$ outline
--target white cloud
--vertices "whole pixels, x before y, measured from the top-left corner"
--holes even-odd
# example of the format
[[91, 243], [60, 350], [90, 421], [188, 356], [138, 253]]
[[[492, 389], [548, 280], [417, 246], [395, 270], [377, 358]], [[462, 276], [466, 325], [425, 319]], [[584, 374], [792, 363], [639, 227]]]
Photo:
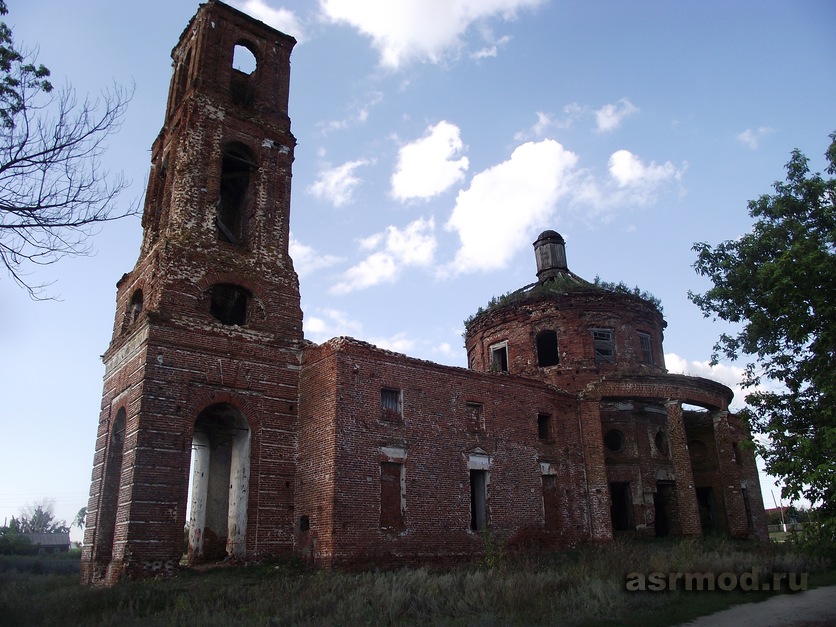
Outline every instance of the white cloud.
[[347, 162], [339, 166], [331, 168], [327, 167], [319, 172], [317, 180], [307, 190], [316, 197], [330, 202], [336, 207], [351, 203], [353, 199], [353, 192], [362, 180], [354, 174], [355, 170], [371, 162], [365, 160], [357, 160]]
[[553, 114], [540, 111], [536, 112], [537, 122], [525, 131], [517, 132], [513, 138], [518, 141], [524, 141], [532, 139], [540, 139], [545, 137], [549, 130], [554, 129], [566, 129], [572, 127], [576, 119], [584, 113], [585, 109], [576, 103], [572, 103], [563, 107], [562, 113], [562, 117], [558, 117]]
[[755, 150], [759, 147], [760, 140], [766, 136], [774, 132], [773, 128], [761, 126], [756, 130], [749, 128], [737, 135], [736, 138], [739, 142], [749, 147], [750, 149]]
[[432, 264], [437, 244], [434, 233], [435, 225], [433, 218], [425, 219], [421, 218], [407, 225], [403, 230], [390, 226], [384, 231], [361, 240], [360, 247], [365, 250], [383, 249], [373, 252], [361, 262], [350, 268], [344, 274], [342, 280], [331, 289], [333, 293], [344, 294], [386, 282], [393, 282], [399, 275], [403, 267], [408, 266], [426, 267]]
[[611, 155], [608, 164], [610, 175], [616, 182], [619, 188], [627, 188], [630, 193], [630, 201], [641, 203], [649, 202], [658, 188], [666, 183], [681, 179], [688, 165], [684, 164], [678, 168], [668, 161], [660, 165], [653, 161], [648, 165], [644, 164], [639, 157], [627, 150], [619, 150]]
[[460, 135], [460, 129], [455, 125], [446, 121], [442, 121], [428, 128], [423, 137], [401, 147], [399, 152], [397, 164], [391, 179], [393, 196], [401, 201], [413, 198], [430, 198], [441, 193], [462, 180], [469, 165], [469, 160], [465, 156], [455, 159], [464, 148]]
[[442, 269], [443, 274], [454, 274], [505, 267], [513, 255], [522, 247], [530, 243], [532, 230], [550, 222], [558, 199], [569, 191], [578, 157], [553, 139], [537, 142], [529, 142], [516, 147], [509, 160], [474, 175], [469, 189], [460, 191], [452, 214], [444, 228], [457, 232], [461, 241], [461, 246], [452, 262]]
[[349, 24], [372, 39], [372, 44], [379, 51], [381, 64], [394, 70], [413, 59], [438, 63], [448, 54], [462, 48], [462, 37], [471, 25], [482, 20], [494, 17], [511, 20], [518, 9], [538, 7], [544, 0], [401, 0], [397, 2], [390, 0], [319, 0], [322, 13], [330, 20]]
[[291, 233], [289, 244], [289, 253], [294, 262], [294, 267], [299, 277], [307, 276], [319, 269], [330, 267], [343, 260], [339, 257], [332, 255], [318, 253], [311, 247], [301, 243]]
[[290, 35], [297, 39], [301, 44], [305, 39], [305, 34], [300, 22], [296, 16], [292, 11], [282, 8], [275, 9], [271, 7], [263, 0], [239, 0], [232, 3], [236, 8], [249, 15], [280, 31]]
[[333, 337], [344, 336], [358, 337], [362, 335], [362, 324], [350, 319], [345, 312], [335, 309], [325, 308], [316, 310], [310, 315], [306, 312], [303, 324], [306, 339], [316, 342], [323, 342]]
[[321, 122], [316, 125], [322, 135], [327, 135], [332, 132], [343, 130], [355, 125], [361, 125], [366, 123], [369, 117], [372, 108], [383, 101], [383, 93], [376, 91], [368, 94], [367, 99], [359, 105], [355, 105], [348, 115], [344, 118], [339, 120], [332, 120], [325, 122]]
[[385, 350], [402, 353], [410, 353], [415, 347], [417, 343], [414, 339], [408, 338], [406, 334], [402, 332], [388, 338], [381, 336], [370, 338], [369, 342], [374, 345]]
[[734, 393], [734, 398], [732, 404], [735, 408], [742, 408], [745, 404], [744, 399], [746, 394], [751, 392], [751, 389], [743, 390], [741, 384], [744, 374], [744, 368], [725, 364], [719, 364], [712, 366], [709, 361], [689, 361], [674, 353], [669, 353], [664, 355], [667, 369], [670, 373], [701, 377], [713, 380], [723, 384], [732, 389]]
[[599, 109], [595, 112], [596, 118], [596, 132], [601, 133], [611, 132], [619, 127], [625, 118], [639, 111], [628, 99], [624, 98], [613, 104], [608, 104]]

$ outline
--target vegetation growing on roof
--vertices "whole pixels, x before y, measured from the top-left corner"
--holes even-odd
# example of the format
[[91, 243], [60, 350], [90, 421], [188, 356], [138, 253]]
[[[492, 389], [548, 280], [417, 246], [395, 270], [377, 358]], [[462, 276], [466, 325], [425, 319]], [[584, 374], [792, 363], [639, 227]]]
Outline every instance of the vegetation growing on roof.
[[475, 312], [463, 321], [466, 334], [475, 320], [484, 313], [489, 310], [508, 305], [538, 299], [553, 294], [565, 293], [569, 291], [587, 291], [602, 290], [610, 292], [631, 295], [651, 304], [662, 314], [663, 310], [661, 300], [649, 292], [642, 290], [637, 286], [631, 288], [623, 282], [614, 283], [601, 280], [597, 275], [592, 284], [572, 275], [571, 281], [568, 277], [562, 280], [537, 283], [512, 291], [491, 298], [485, 307], [480, 306]]
[[608, 291], [629, 294], [635, 296], [650, 303], [661, 313], [663, 309], [660, 299], [649, 292], [641, 289], [637, 286], [631, 288], [622, 281], [618, 283], [607, 282], [602, 280], [596, 275], [594, 281], [594, 285]]

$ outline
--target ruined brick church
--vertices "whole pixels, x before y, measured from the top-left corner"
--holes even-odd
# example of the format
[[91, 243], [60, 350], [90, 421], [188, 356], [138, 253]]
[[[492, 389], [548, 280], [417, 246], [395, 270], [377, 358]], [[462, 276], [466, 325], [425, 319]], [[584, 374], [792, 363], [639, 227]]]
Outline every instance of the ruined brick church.
[[[468, 368], [449, 367], [393, 353], [344, 336], [318, 345], [304, 341], [298, 279], [288, 252], [291, 172], [295, 144], [288, 115], [290, 56], [295, 40], [222, 3], [211, 0], [200, 7], [172, 52], [174, 68], [163, 128], [154, 143], [143, 218], [143, 239], [137, 265], [117, 282], [117, 306], [112, 341], [104, 356], [105, 373], [82, 558], [82, 581], [100, 584], [175, 571], [184, 554], [184, 527], [188, 526], [187, 555], [191, 563], [295, 554], [327, 567], [461, 562], [481, 555], [487, 530], [494, 541], [528, 550], [552, 550], [614, 539], [618, 534], [692, 536], [718, 531], [735, 538], [767, 537], [758, 475], [743, 425], [727, 410], [733, 394], [728, 387], [706, 379], [667, 373], [663, 355], [664, 319], [653, 301], [587, 282], [568, 270], [564, 240], [554, 231], [544, 231], [534, 244], [537, 281], [497, 301], [468, 321], [465, 337]], [[236, 49], [250, 52], [257, 64], [250, 74], [232, 68]]]

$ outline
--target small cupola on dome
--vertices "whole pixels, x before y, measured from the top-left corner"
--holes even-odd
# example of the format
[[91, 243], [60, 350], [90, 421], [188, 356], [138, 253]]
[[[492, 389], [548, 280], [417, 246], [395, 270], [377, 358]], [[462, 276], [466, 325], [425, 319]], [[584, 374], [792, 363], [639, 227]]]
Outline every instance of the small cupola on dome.
[[565, 241], [560, 234], [552, 230], [546, 230], [540, 234], [535, 242], [533, 243], [537, 268], [537, 278], [541, 283], [549, 279], [563, 274], [568, 273], [565, 250]]

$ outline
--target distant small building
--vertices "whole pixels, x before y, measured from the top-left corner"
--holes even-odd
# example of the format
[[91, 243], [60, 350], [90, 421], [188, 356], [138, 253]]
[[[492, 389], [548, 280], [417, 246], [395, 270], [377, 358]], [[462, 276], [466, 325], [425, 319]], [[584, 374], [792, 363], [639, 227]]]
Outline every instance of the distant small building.
[[70, 547], [70, 534], [67, 532], [59, 532], [55, 533], [21, 533], [20, 536], [28, 540], [32, 546], [37, 547], [37, 553], [41, 554], [46, 553], [56, 553], [67, 552]]

